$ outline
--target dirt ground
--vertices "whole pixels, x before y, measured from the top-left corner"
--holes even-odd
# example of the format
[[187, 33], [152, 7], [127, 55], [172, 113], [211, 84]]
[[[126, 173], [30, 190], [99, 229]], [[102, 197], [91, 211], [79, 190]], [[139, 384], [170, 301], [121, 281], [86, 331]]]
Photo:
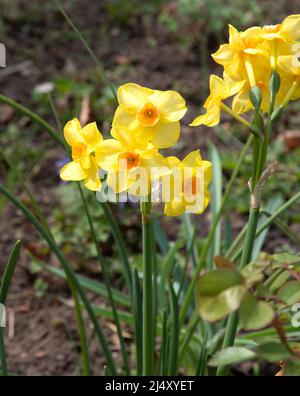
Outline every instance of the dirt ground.
[[[13, 281], [7, 304], [8, 312], [7, 347], [9, 370], [24, 375], [74, 375], [78, 373], [78, 352], [80, 345], [77, 337], [74, 313], [68, 289], [65, 282], [48, 274], [43, 275], [49, 282], [49, 289], [42, 298], [38, 298], [33, 287], [35, 276], [28, 270], [28, 243], [38, 243], [39, 239], [33, 228], [13, 206], [8, 204], [0, 219], [0, 272], [1, 274], [10, 251], [16, 239], [20, 238], [25, 244]], [[164, 34], [154, 22], [151, 28], [151, 40], [155, 39], [156, 45], [151, 47], [149, 36], [138, 20], [132, 21], [129, 26], [120, 27], [110, 23], [109, 17], [103, 13], [100, 5], [96, 2], [76, 1], [76, 8], [67, 8], [81, 29], [90, 26], [88, 39], [114, 83], [119, 84], [130, 81], [148, 85], [150, 80], [152, 86], [161, 89], [178, 88], [187, 99], [190, 110], [184, 121], [181, 143], [177, 150], [183, 155], [189, 151], [191, 147], [200, 147], [205, 154], [207, 150], [208, 136], [222, 149], [223, 143], [208, 130], [191, 129], [186, 127], [199, 110], [200, 99], [207, 88], [207, 78], [199, 66], [200, 49], [196, 47], [187, 52], [174, 38]], [[1, 92], [25, 105], [35, 86], [48, 81], [69, 70], [79, 74], [94, 67], [93, 63], [76, 37], [69, 41], [66, 52], [65, 39], [70, 30], [66, 22], [58, 11], [51, 11], [48, 16], [45, 11], [28, 21], [24, 18], [30, 6], [26, 0], [20, 5], [23, 18], [5, 17], [6, 43], [8, 51], [8, 67], [0, 72]], [[33, 184], [33, 188], [41, 203], [46, 217], [51, 219], [51, 211], [56, 202], [55, 189], [58, 178], [47, 158], [41, 165], [41, 177]], [[97, 374], [101, 374], [103, 369], [100, 349], [95, 341], [91, 341], [91, 358]], [[114, 353], [118, 354], [118, 344], [113, 323], [106, 321], [101, 323], [113, 346]], [[269, 248], [275, 247], [284, 242], [280, 233], [273, 231]], [[117, 76], [114, 72], [121, 63], [135, 66], [126, 73]], [[1, 135], [12, 118], [8, 117], [1, 120]], [[51, 161], [62, 158], [62, 150], [57, 149]], [[243, 217], [237, 217], [235, 223], [236, 229], [241, 228]], [[46, 132], [40, 131], [35, 144], [46, 137]], [[95, 270], [94, 277], [101, 277], [100, 273]], [[208, 220], [209, 214], [202, 219], [205, 224]], [[55, 264], [55, 260], [52, 256], [48, 259]], [[90, 295], [94, 302], [100, 302]], [[19, 190], [20, 198], [24, 194]], [[201, 234], [206, 232], [204, 226]], [[98, 263], [91, 263], [96, 267]], [[92, 329], [88, 328], [89, 335]]]

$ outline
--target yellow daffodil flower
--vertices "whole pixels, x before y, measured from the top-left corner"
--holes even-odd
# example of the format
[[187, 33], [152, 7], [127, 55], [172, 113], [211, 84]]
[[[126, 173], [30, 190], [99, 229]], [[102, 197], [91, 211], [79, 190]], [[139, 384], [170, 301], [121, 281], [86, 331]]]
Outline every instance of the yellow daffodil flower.
[[262, 43], [262, 39], [254, 37], [248, 38], [246, 32], [239, 32], [231, 25], [229, 25], [229, 43], [221, 45], [218, 51], [212, 55], [213, 59], [224, 67], [226, 73], [232, 76], [240, 74], [245, 70], [249, 78], [251, 85], [256, 86], [255, 82], [252, 62], [254, 57], [255, 59], [262, 58], [268, 58], [268, 53]]
[[149, 194], [150, 190], [152, 174], [152, 169], [156, 170], [156, 177], [166, 173], [166, 164], [165, 159], [158, 151], [157, 147], [151, 143], [147, 142], [138, 142], [135, 136], [128, 128], [122, 127], [116, 127], [110, 132], [114, 139], [108, 139], [104, 141], [96, 148], [96, 158], [99, 166], [103, 169], [108, 172], [107, 181], [108, 186], [116, 193], [120, 193], [126, 191], [134, 195], [145, 195]]
[[279, 54], [278, 45], [281, 43], [285, 43], [296, 44], [300, 37], [300, 14], [296, 15], [292, 15], [287, 17], [282, 23], [274, 25], [269, 25], [262, 27], [253, 27], [247, 30], [247, 35], [248, 39], [261, 39], [268, 43], [269, 43], [270, 55], [270, 60], [271, 66], [273, 70], [277, 69], [277, 58]]
[[119, 88], [117, 93], [119, 105], [116, 111], [113, 121], [113, 127], [123, 126], [128, 128], [136, 137], [140, 141], [150, 141], [159, 148], [166, 148], [171, 146], [178, 141], [180, 133], [180, 125], [179, 121], [185, 114], [187, 110], [184, 100], [180, 94], [175, 91], [162, 91], [149, 89], [133, 83], [127, 83]]
[[300, 63], [298, 59], [295, 55], [289, 55], [285, 56], [279, 56], [278, 61], [278, 67], [285, 76], [289, 77], [289, 84], [285, 84], [288, 90], [281, 106], [284, 107], [287, 105], [290, 100], [297, 100], [300, 96]]
[[60, 173], [61, 179], [67, 181], [79, 181], [83, 180], [86, 187], [94, 192], [100, 189], [101, 185], [98, 173], [99, 168], [94, 154], [96, 147], [100, 145], [103, 140], [103, 138], [97, 127], [96, 123], [91, 123], [82, 128], [78, 119], [75, 118], [67, 123], [64, 129], [64, 135], [65, 139], [70, 146], [72, 151], [71, 153], [73, 161], [70, 162], [63, 167]]
[[188, 154], [181, 162], [177, 157], [172, 156], [165, 159], [170, 170], [170, 175], [164, 176], [162, 179], [162, 196], [165, 203], [164, 212], [165, 216], [178, 216], [186, 212], [200, 214], [204, 212], [208, 205], [210, 200], [210, 194], [208, 188], [212, 178], [212, 166], [210, 162], [202, 160], [199, 149]]
[[247, 37], [250, 39], [258, 39], [258, 38], [269, 41], [276, 40], [285, 42], [289, 42], [296, 43], [300, 37], [300, 14], [292, 15], [287, 17], [282, 23], [274, 25], [267, 25], [263, 27], [253, 27], [247, 30]]
[[195, 119], [189, 126], [198, 126], [203, 124], [212, 127], [218, 125], [220, 121], [221, 110], [226, 108], [222, 101], [236, 94], [244, 87], [245, 81], [234, 82], [230, 81], [225, 81], [217, 76], [213, 75], [210, 78], [210, 94], [205, 103], [203, 107], [207, 110], [206, 114], [200, 116]]

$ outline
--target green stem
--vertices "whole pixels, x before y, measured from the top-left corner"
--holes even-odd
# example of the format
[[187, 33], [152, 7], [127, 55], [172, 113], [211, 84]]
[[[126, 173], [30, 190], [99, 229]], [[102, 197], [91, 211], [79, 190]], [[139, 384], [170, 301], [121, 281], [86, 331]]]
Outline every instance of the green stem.
[[[259, 207], [255, 207], [250, 209], [247, 231], [245, 240], [244, 245], [242, 258], [240, 264], [241, 269], [250, 261], [256, 234], [256, 230], [258, 222], [259, 214]], [[238, 325], [238, 313], [234, 311], [229, 317], [226, 328], [223, 344], [223, 349], [233, 345], [235, 338]], [[227, 366], [220, 366], [217, 371], [217, 375], [220, 376], [226, 375], [227, 371]]]
[[208, 252], [216, 230], [220, 220], [222, 216], [229, 197], [232, 190], [233, 185], [240, 170], [241, 165], [251, 145], [254, 137], [250, 135], [247, 141], [242, 150], [236, 165], [229, 181], [226, 188], [223, 198], [222, 203], [215, 217], [215, 219], [211, 227], [205, 243], [201, 251], [201, 255], [199, 259], [198, 263], [193, 273], [192, 281], [189, 286], [184, 300], [182, 306], [180, 314], [180, 323], [184, 323], [183, 322], [186, 316], [187, 311], [193, 297], [194, 290], [196, 285], [199, 274], [203, 267], [205, 263], [206, 257]]
[[68, 263], [58, 246], [54, 240], [43, 226], [33, 214], [12, 194], [2, 185], [0, 183], [0, 190], [16, 207], [20, 209], [27, 218], [35, 227], [39, 233], [46, 241], [60, 262], [66, 274], [67, 278], [71, 281], [79, 295], [87, 311], [94, 326], [96, 334], [102, 347], [104, 355], [107, 361], [107, 365], [111, 374], [113, 375], [117, 375], [117, 370], [110, 351], [106, 340], [104, 335], [98, 322], [97, 317], [91, 306], [85, 293], [73, 271], [72, 267]]
[[154, 361], [153, 338], [153, 301], [152, 290], [153, 286], [152, 271], [152, 267], [153, 263], [152, 258], [152, 238], [151, 215], [151, 202], [141, 202], [142, 223], [143, 243], [143, 375], [148, 376], [153, 375]]
[[5, 347], [4, 334], [4, 328], [0, 327], [0, 352], [1, 366], [1, 370], [0, 375], [3, 376], [7, 376], [8, 374], [7, 364]]
[[[269, 218], [257, 231], [256, 233], [256, 237], [257, 237], [267, 228], [283, 213], [299, 200], [300, 200], [300, 192], [296, 193], [291, 199], [286, 202], [271, 216]], [[242, 253], [242, 249], [241, 247], [231, 259], [234, 262], [236, 262]]]

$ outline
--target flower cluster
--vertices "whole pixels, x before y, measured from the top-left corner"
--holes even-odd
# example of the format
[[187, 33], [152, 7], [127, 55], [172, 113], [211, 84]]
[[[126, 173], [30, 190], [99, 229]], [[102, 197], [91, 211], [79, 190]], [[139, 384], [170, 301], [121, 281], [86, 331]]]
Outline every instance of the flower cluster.
[[[285, 107], [290, 100], [294, 100], [300, 98], [300, 63], [298, 59], [300, 52], [300, 15], [291, 15], [280, 24], [261, 27], [253, 27], [241, 32], [229, 24], [229, 42], [220, 46], [217, 52], [212, 55], [213, 59], [224, 68], [223, 79], [212, 74], [210, 81], [210, 95], [204, 105], [206, 113], [196, 118], [191, 125], [196, 126], [203, 124], [212, 127], [219, 123], [221, 110], [239, 115], [253, 109], [253, 105], [250, 99], [250, 89], [256, 87], [260, 89], [262, 100], [261, 111], [269, 113], [270, 98], [269, 77], [275, 70], [280, 78], [281, 84], [276, 96], [275, 107]], [[232, 109], [226, 106], [223, 101], [233, 96]]]
[[180, 122], [187, 110], [185, 102], [181, 95], [174, 91], [162, 91], [146, 88], [133, 83], [127, 83], [118, 89], [117, 96], [119, 104], [114, 116], [110, 133], [112, 138], [104, 140], [95, 123], [88, 124], [82, 128], [78, 120], [74, 119], [66, 124], [64, 131], [65, 138], [72, 150], [71, 154], [73, 160], [62, 168], [60, 175], [63, 180], [84, 181], [86, 188], [97, 192], [101, 187], [99, 172], [100, 168], [107, 173], [107, 183], [114, 193], [128, 192], [138, 196], [150, 196], [152, 183], [157, 180], [162, 186], [162, 199], [165, 204], [165, 214], [169, 216], [176, 216], [185, 212], [202, 213], [209, 203], [209, 194], [208, 187], [212, 177], [211, 162], [203, 161], [198, 150], [191, 153], [182, 161], [175, 157], [164, 157], [158, 150], [171, 147], [178, 141], [180, 134]]

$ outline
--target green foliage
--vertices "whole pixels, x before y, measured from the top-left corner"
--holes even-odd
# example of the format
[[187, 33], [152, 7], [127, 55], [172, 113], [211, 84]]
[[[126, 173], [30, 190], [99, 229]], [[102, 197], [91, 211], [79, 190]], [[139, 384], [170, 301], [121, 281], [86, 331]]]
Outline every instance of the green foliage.
[[223, 319], [230, 313], [236, 310], [239, 311], [240, 324], [244, 330], [257, 330], [265, 327], [271, 324], [276, 316], [284, 321], [285, 319], [284, 310], [290, 307], [295, 303], [300, 301], [300, 289], [299, 280], [289, 280], [298, 274], [300, 256], [296, 256], [288, 254], [281, 254], [269, 255], [264, 252], [258, 259], [248, 264], [240, 273], [234, 267], [233, 263], [224, 258], [217, 258], [216, 263], [219, 268], [213, 271], [208, 272], [199, 279], [197, 287], [197, 301], [199, 313], [206, 321], [217, 321]]
[[[69, 183], [65, 184], [61, 184], [56, 190], [59, 200], [60, 206], [55, 209], [54, 214], [55, 221], [56, 221], [53, 233], [59, 244], [64, 246], [64, 252], [75, 252], [79, 253], [83, 264], [86, 258], [93, 257], [97, 257], [97, 252], [95, 246], [92, 244], [88, 221], [85, 216], [82, 216], [83, 208], [82, 201], [78, 197], [78, 191], [76, 185], [73, 183]], [[110, 235], [110, 229], [108, 224], [105, 219], [100, 203], [96, 200], [94, 195], [89, 194], [87, 197], [89, 207], [93, 215], [94, 222], [98, 224], [97, 229], [97, 237], [100, 242], [106, 242]]]

